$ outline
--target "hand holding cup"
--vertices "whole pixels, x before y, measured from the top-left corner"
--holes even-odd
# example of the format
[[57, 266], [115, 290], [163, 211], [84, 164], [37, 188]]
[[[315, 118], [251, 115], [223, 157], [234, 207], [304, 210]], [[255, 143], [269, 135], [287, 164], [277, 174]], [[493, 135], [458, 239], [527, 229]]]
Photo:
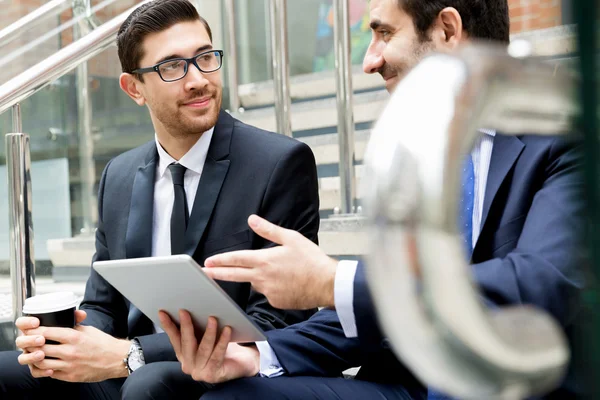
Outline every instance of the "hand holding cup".
[[24, 352], [19, 357], [19, 362], [24, 365], [29, 365], [31, 369], [35, 363], [42, 361], [45, 357], [42, 347], [47, 344], [58, 344], [57, 342], [46, 339], [43, 335], [35, 334], [27, 334], [31, 331], [40, 327], [49, 327], [74, 328], [77, 321], [75, 312], [77, 305], [79, 299], [71, 292], [61, 292], [36, 296], [26, 299], [23, 311], [24, 316], [17, 319], [16, 326], [23, 334], [16, 339], [16, 346]]

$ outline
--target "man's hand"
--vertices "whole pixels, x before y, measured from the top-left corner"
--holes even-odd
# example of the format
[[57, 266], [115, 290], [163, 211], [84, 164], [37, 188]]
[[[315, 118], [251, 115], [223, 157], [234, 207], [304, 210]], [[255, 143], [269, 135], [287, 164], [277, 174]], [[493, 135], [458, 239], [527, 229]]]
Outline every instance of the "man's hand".
[[319, 307], [334, 307], [334, 286], [337, 261], [329, 257], [315, 244], [297, 232], [279, 227], [255, 215], [250, 215], [248, 222], [253, 231], [262, 237], [281, 246], [266, 249], [238, 251], [216, 255], [206, 260], [204, 272], [213, 279], [240, 282], [250, 282], [255, 289], [265, 295], [271, 305], [283, 309], [309, 309]]
[[[20, 364], [29, 366], [32, 376], [36, 378], [47, 377], [70, 382], [96, 382], [119, 377], [125, 377], [129, 374], [122, 361], [129, 350], [130, 342], [117, 339], [93, 327], [77, 325], [74, 329], [66, 328], [40, 327], [38, 318], [24, 317], [18, 319], [16, 325], [25, 334], [16, 339], [16, 346], [23, 350], [23, 354], [19, 355], [18, 360]], [[76, 310], [76, 324], [81, 323], [86, 317], [86, 313], [81, 310]], [[50, 340], [60, 344], [44, 344]]]
[[190, 314], [182, 309], [179, 314], [180, 324], [179, 329], [167, 313], [160, 311], [159, 316], [162, 327], [169, 337], [184, 373], [191, 375], [194, 380], [215, 384], [239, 378], [255, 376], [259, 372], [260, 364], [260, 355], [255, 346], [241, 346], [235, 343], [230, 343], [231, 335], [231, 327], [225, 327], [217, 341], [218, 327], [217, 320], [213, 317], [209, 318], [205, 332], [199, 345], [195, 335], [194, 328]]

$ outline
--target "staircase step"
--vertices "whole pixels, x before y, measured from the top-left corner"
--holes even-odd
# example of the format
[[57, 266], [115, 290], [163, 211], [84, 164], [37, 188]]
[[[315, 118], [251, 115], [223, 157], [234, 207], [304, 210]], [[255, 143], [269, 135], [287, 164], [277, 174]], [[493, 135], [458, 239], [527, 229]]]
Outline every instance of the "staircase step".
[[[303, 136], [301, 131], [317, 130], [332, 127], [334, 130], [337, 125], [337, 108], [335, 98], [328, 98], [324, 99], [314, 100], [301, 103], [292, 104], [291, 109], [292, 129], [294, 132], [294, 136]], [[356, 124], [365, 123], [371, 123], [377, 119], [382, 111], [387, 102], [389, 95], [385, 90], [379, 90], [378, 91], [356, 94], [353, 99], [354, 120]], [[266, 130], [273, 131], [277, 131], [274, 106], [249, 111], [232, 113], [232, 115], [246, 123]]]
[[[293, 102], [324, 97], [334, 97], [337, 91], [335, 80], [334, 71], [324, 71], [322, 72], [314, 73], [295, 76], [290, 78], [290, 95]], [[240, 101], [245, 108], [250, 109], [260, 107], [270, 106], [274, 104], [274, 89], [273, 80], [268, 81], [240, 85], [239, 90]], [[383, 89], [384, 87], [381, 77], [377, 74], [365, 74], [362, 69], [362, 65], [356, 65], [352, 67], [353, 91], [358, 92]]]

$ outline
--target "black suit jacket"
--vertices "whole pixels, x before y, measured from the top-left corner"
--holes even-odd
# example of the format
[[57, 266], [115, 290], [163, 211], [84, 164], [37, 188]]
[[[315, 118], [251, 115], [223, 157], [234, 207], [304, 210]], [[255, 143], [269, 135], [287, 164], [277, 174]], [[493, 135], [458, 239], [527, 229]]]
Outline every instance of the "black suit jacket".
[[[316, 243], [319, 224], [319, 206], [317, 173], [313, 153], [307, 145], [287, 137], [248, 126], [222, 111], [215, 128], [191, 213], [185, 240], [186, 252], [202, 265], [209, 256], [226, 251], [263, 248], [273, 245], [251, 231], [247, 224], [248, 215], [255, 213], [278, 225], [298, 231]], [[94, 261], [146, 257], [151, 256], [155, 172], [158, 160], [157, 144], [153, 141], [116, 157], [108, 163], [101, 178], [98, 197], [99, 215]], [[88, 315], [85, 323], [116, 337], [132, 337], [128, 327], [129, 302], [92, 268], [81, 307]], [[248, 283], [218, 282], [221, 286], [254, 320], [264, 331], [279, 328], [307, 319], [314, 311], [287, 311], [273, 308], [262, 294], [255, 292]], [[177, 359], [166, 334], [152, 334], [151, 324], [147, 324], [138, 338], [143, 349], [146, 363]]]
[[[570, 337], [579, 309], [579, 295], [583, 284], [581, 244], [584, 211], [582, 166], [580, 149], [556, 138], [526, 135], [516, 137], [496, 134], [487, 181], [480, 234], [472, 255], [472, 267], [475, 281], [479, 284], [487, 302], [493, 307], [517, 304], [532, 304], [549, 312], [564, 328]], [[358, 338], [346, 338], [335, 311], [322, 310], [307, 321], [285, 329], [267, 333], [269, 343], [288, 374], [295, 375], [336, 376], [349, 367], [362, 365], [357, 379], [401, 385], [411, 390], [413, 398], [422, 398], [426, 392], [391, 350], [389, 343], [380, 329], [365, 272], [366, 265], [359, 263], [355, 277], [353, 306], [358, 333]], [[566, 399], [578, 390], [577, 383], [572, 375], [554, 395]]]

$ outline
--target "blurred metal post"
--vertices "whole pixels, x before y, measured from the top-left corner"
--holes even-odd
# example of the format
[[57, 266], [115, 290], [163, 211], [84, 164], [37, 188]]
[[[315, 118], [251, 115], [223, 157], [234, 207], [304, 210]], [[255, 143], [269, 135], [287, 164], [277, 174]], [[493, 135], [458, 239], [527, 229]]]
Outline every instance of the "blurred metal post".
[[18, 103], [12, 107], [12, 126], [13, 132], [17, 133], [21, 133], [23, 129], [22, 128], [22, 120], [20, 104]]
[[272, 60], [274, 87], [275, 93], [275, 109], [278, 132], [290, 137], [292, 136], [291, 117], [291, 107], [289, 79], [289, 60], [288, 53], [286, 0], [270, 0], [270, 11], [271, 43], [273, 54]]
[[[13, 315], [15, 320], [21, 316], [25, 299], [35, 295], [35, 266], [33, 246], [33, 230], [31, 202], [31, 168], [29, 142], [29, 136], [19, 132], [7, 134], [5, 140], [8, 186], [9, 207], [10, 269], [12, 285], [13, 304]], [[17, 103], [13, 108], [13, 128], [20, 132], [21, 122], [19, 105]], [[18, 333], [15, 327], [15, 338]]]
[[230, 98], [229, 107], [232, 112], [238, 111], [240, 107], [238, 72], [238, 66], [236, 40], [235, 15], [235, 9], [234, 0], [225, 0], [225, 11], [227, 23], [227, 55], [228, 65], [227, 63], [228, 76], [229, 98]]
[[354, 212], [355, 187], [354, 166], [354, 121], [353, 116], [351, 58], [349, 16], [349, 7], [348, 0], [334, 0], [334, 37], [335, 59], [335, 71], [337, 94], [338, 136], [339, 150], [339, 163], [341, 210], [341, 214], [350, 214]]
[[[93, 234], [95, 225], [96, 206], [94, 189], [95, 179], [95, 168], [93, 156], [94, 151], [94, 147], [92, 135], [92, 120], [91, 97], [89, 90], [89, 81], [88, 66], [87, 61], [78, 65], [76, 69], [76, 91], [78, 111], [78, 142], [80, 181], [79, 192], [80, 190], [81, 214], [81, 234]], [[90, 0], [73, 0], [73, 11], [74, 17], [84, 16], [91, 17], [91, 7]], [[75, 41], [81, 38], [93, 30], [93, 25], [82, 19], [82, 23], [77, 24], [73, 27]]]

